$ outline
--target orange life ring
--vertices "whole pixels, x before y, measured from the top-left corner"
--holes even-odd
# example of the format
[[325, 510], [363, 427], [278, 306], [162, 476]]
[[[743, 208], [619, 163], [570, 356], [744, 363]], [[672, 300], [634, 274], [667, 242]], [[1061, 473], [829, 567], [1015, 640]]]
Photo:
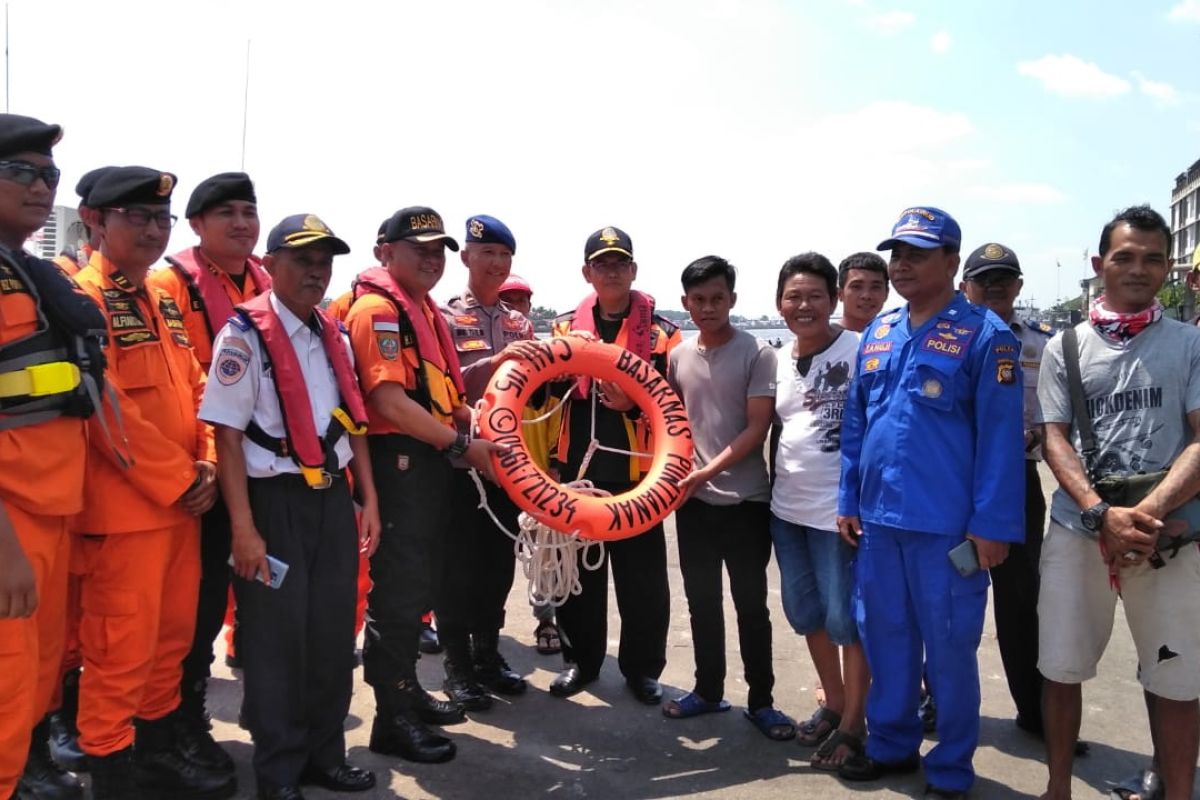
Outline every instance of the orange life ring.
[[[647, 362], [623, 348], [599, 341], [570, 336], [537, 341], [541, 354], [537, 359], [505, 361], [493, 376], [483, 396], [478, 423], [482, 437], [509, 447], [506, 455], [492, 457], [497, 480], [518, 507], [551, 528], [593, 540], [610, 541], [633, 537], [665, 519], [683, 500], [677, 482], [692, 471], [693, 444], [690, 426], [682, 402], [663, 376]], [[617, 383], [649, 419], [653, 454], [649, 469], [633, 490], [606, 498], [587, 495], [555, 482], [529, 455], [521, 425], [523, 411], [533, 392], [545, 382], [559, 376], [580, 374]]]

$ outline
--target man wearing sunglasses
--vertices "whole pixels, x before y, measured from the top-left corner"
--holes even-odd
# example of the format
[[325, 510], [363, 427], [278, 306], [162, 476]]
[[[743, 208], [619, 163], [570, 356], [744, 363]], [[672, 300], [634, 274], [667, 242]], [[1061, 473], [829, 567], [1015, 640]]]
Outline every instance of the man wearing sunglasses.
[[[190, 195], [185, 214], [192, 230], [199, 238], [198, 244], [166, 257], [169, 268], [152, 271], [147, 279], [148, 286], [167, 292], [181, 312], [184, 326], [202, 370], [207, 374], [213, 362], [213, 341], [234, 313], [234, 307], [268, 291], [272, 281], [253, 252], [261, 233], [254, 186], [248, 174], [228, 171], [203, 180]], [[233, 759], [214, 741], [205, 708], [207, 684], [213, 659], [213, 643], [223, 627], [230, 583], [231, 530], [229, 513], [220, 495], [201, 521], [201, 581], [194, 643], [184, 662], [179, 720], [181, 743], [195, 761], [230, 775], [234, 769]]]
[[215, 447], [211, 428], [196, 416], [205, 380], [193, 353], [180, 308], [167, 292], [146, 285], [147, 271], [163, 255], [174, 220], [169, 204], [176, 176], [142, 166], [110, 169], [91, 189], [86, 203], [98, 211], [96, 222], [102, 245], [75, 279], [102, 309], [108, 333], [110, 376], [130, 402], [124, 408], [132, 467], [122, 470], [104, 458], [92, 458], [87, 465], [84, 509], [73, 524], [76, 570], [81, 576], [81, 642], [84, 665], [78, 719], [80, 747], [90, 760], [94, 798], [127, 798], [137, 793], [133, 783], [170, 797], [228, 797], [237, 789], [233, 776], [198, 763], [177, 736], [182, 662], [193, 641], [200, 575], [199, 518], [216, 499]]
[[64, 361], [62, 351], [88, 337], [79, 335], [102, 326], [98, 309], [52, 266], [21, 249], [28, 237], [43, 226], [52, 208], [60, 175], [52, 160], [52, 148], [62, 135], [61, 127], [18, 115], [0, 114], [0, 797], [79, 798], [83, 793], [76, 779], [55, 765], [48, 750], [44, 716], [58, 680], [63, 643], [67, 569], [71, 541], [67, 528], [70, 517], [82, 508], [86, 439], [84, 426], [94, 407], [81, 380], [102, 380], [104, 365], [98, 337], [89, 337], [96, 358], [89, 369], [80, 361]]

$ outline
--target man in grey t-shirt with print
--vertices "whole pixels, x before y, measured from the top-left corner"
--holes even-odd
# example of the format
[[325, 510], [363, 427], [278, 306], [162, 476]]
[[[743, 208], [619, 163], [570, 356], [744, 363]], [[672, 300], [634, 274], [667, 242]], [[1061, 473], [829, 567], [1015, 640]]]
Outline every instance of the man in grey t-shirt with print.
[[689, 607], [696, 665], [695, 690], [664, 703], [663, 714], [674, 719], [730, 709], [722, 694], [726, 672], [721, 565], [728, 570], [732, 597], [737, 611], [739, 639], [749, 694], [745, 715], [770, 739], [787, 739], [795, 736], [794, 722], [773, 707], [772, 630], [768, 611], [766, 571], [772, 551], [768, 525], [770, 486], [763, 453], [774, 410], [776, 364], [774, 351], [764, 342], [731, 326], [728, 314], [736, 301], [734, 268], [724, 259], [709, 255], [690, 264], [682, 273], [683, 303], [699, 329], [699, 337], [684, 341], [669, 354], [668, 380], [683, 399], [693, 430], [696, 469], [679, 484], [689, 498], [676, 514], [680, 566]]
[[[1052, 339], [1043, 354], [1038, 393], [1044, 425], [1044, 455], [1058, 482], [1040, 560], [1039, 631], [1039, 668], [1045, 679], [1043, 699], [1049, 775], [1046, 799], [1070, 798], [1072, 756], [1081, 718], [1081, 683], [1093, 677], [1111, 633], [1118, 590], [1138, 655], [1138, 677], [1143, 687], [1155, 747], [1154, 766], [1119, 788], [1124, 796], [1191, 798], [1200, 731], [1200, 551], [1189, 545], [1171, 555], [1154, 553], [1159, 540], [1176, 532], [1162, 520], [1200, 491], [1200, 330], [1166, 318], [1156, 296], [1170, 271], [1171, 233], [1162, 217], [1146, 205], [1123, 210], [1103, 228], [1093, 268], [1103, 282], [1104, 294], [1091, 304], [1089, 318], [1076, 327], [1084, 399], [1098, 445], [1089, 476], [1073, 411], [1062, 336]], [[1170, 469], [1169, 475], [1134, 508], [1108, 506], [1093, 487], [1092, 480], [1105, 475], [1126, 475]]]

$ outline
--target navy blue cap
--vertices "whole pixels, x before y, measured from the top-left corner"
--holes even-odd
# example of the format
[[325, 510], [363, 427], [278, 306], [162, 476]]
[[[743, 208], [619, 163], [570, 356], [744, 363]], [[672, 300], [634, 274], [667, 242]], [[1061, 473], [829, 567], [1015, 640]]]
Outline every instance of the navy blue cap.
[[494, 217], [487, 215], [476, 215], [469, 218], [466, 222], [465, 243], [489, 243], [506, 245], [514, 255], [516, 250], [515, 238], [509, 228], [502, 222]]
[[1013, 251], [1001, 244], [992, 242], [979, 247], [968, 256], [965, 262], [963, 276], [964, 280], [971, 280], [986, 272], [997, 270], [1004, 270], [1019, 275], [1023, 274], [1018, 259]]
[[297, 249], [322, 241], [327, 242], [332, 246], [334, 255], [344, 255], [350, 252], [349, 246], [334, 234], [320, 218], [311, 214], [295, 214], [285, 218], [270, 231], [267, 241], [266, 252], [273, 253], [281, 249]]
[[81, 199], [81, 205], [87, 205], [87, 200], [92, 189], [99, 179], [116, 167], [110, 166], [103, 166], [89, 171], [82, 176], [76, 185], [75, 190], [77, 194]]
[[185, 216], [189, 219], [223, 203], [239, 200], [257, 204], [257, 200], [253, 184], [249, 176], [242, 172], [225, 172], [210, 177], [201, 182], [193, 191], [186, 207]]
[[85, 201], [86, 206], [97, 209], [136, 203], [151, 205], [162, 205], [169, 204], [172, 192], [178, 180], [174, 174], [140, 166], [124, 166], [107, 169], [93, 184]]
[[612, 252], [619, 253], [633, 259], [633, 247], [631, 237], [619, 228], [608, 226], [595, 232], [588, 237], [585, 246], [585, 262], [589, 262], [595, 257], [605, 253]]
[[961, 231], [957, 222], [946, 211], [930, 206], [908, 208], [903, 211], [892, 230], [892, 236], [878, 245], [876, 249], [881, 251], [893, 249], [898, 242], [926, 249], [949, 247], [956, 249], [961, 246]]
[[0, 114], [0, 158], [6, 157], [24, 152], [30, 152], [50, 156], [52, 147], [62, 138], [62, 128], [57, 125], [47, 124], [34, 118], [12, 114]]

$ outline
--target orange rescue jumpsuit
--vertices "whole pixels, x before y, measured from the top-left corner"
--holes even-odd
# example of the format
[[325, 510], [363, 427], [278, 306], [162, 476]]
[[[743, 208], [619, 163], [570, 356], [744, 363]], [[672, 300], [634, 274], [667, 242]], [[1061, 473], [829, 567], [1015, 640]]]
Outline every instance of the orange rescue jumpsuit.
[[[0, 619], [0, 797], [10, 797], [21, 777], [29, 747], [30, 731], [50, 708], [50, 699], [57, 683], [63, 643], [67, 568], [70, 557], [69, 517], [82, 508], [86, 445], [85, 422], [80, 418], [61, 417], [38, 424], [0, 432], [0, 500], [11, 521], [18, 541], [34, 572], [39, 604], [33, 616], [23, 619]], [[37, 311], [28, 287], [4, 266], [0, 264], [0, 345], [32, 334], [37, 326]]]
[[[110, 340], [108, 373], [133, 407], [124, 420], [134, 465], [123, 472], [107, 459], [91, 458], [88, 463], [84, 509], [71, 526], [77, 536], [71, 569], [82, 576], [80, 636], [84, 663], [78, 720], [80, 748], [86, 753], [104, 757], [134, 743], [133, 717], [158, 720], [178, 707], [182, 660], [192, 644], [199, 579], [199, 520], [176, 503], [195, 482], [197, 460], [216, 461], [212, 429], [196, 417], [205, 379], [192, 351], [180, 309], [168, 293], [151, 287], [137, 289], [98, 251], [75, 279], [95, 299], [106, 318]], [[107, 447], [93, 435], [93, 450]], [[117, 423], [106, 413], [110, 428]]]

